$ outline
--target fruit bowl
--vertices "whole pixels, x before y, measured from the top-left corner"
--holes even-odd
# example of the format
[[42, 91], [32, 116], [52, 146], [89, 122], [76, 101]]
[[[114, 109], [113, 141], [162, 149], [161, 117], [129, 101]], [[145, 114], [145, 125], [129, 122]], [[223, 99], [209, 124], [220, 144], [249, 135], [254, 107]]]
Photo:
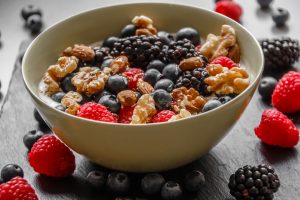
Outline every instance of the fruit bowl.
[[[145, 172], [166, 170], [184, 165], [200, 157], [206, 153], [218, 143], [238, 120], [250, 101], [259, 81], [263, 68], [263, 55], [258, 43], [252, 35], [246, 29], [236, 22], [226, 17], [205, 9], [183, 5], [162, 3], [133, 3], [99, 8], [76, 15], [64, 20], [49, 28], [38, 36], [32, 43], [25, 54], [22, 67], [23, 76], [27, 90], [31, 96], [36, 107], [45, 121], [57, 136], [67, 145], [76, 152], [103, 166], [114, 169], [135, 172]], [[225, 24], [231, 25], [236, 30], [241, 52], [241, 65], [247, 69], [250, 75], [251, 82], [248, 88], [231, 101], [213, 110], [185, 119], [173, 122], [139, 125], [118, 124], [94, 121], [74, 116], [54, 109], [41, 99], [38, 94], [38, 85], [49, 64], [54, 63], [59, 55], [66, 47], [77, 43], [90, 44], [96, 41], [102, 40], [111, 35], [117, 35], [122, 27], [126, 24], [135, 16], [142, 14], [148, 16], [154, 20], [157, 28], [166, 30], [173, 33], [180, 28], [190, 26], [199, 29], [202, 37], [205, 38], [210, 33], [218, 34], [221, 26]]]

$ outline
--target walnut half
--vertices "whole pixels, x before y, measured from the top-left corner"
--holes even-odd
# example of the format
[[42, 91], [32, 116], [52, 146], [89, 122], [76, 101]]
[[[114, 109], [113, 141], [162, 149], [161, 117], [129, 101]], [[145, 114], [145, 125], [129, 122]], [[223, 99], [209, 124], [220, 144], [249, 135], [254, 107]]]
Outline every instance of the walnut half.
[[152, 117], [156, 112], [155, 104], [154, 100], [151, 96], [150, 94], [145, 94], [141, 96], [137, 103], [136, 107], [135, 107], [133, 112], [131, 124], [144, 124], [150, 121]]

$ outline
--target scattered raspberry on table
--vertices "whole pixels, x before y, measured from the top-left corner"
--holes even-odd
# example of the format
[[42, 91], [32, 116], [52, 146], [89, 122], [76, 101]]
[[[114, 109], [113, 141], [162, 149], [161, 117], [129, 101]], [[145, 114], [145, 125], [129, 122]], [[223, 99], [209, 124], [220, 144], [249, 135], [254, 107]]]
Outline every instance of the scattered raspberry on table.
[[215, 11], [224, 15], [231, 18], [232, 19], [239, 22], [242, 14], [242, 9], [240, 5], [232, 1], [227, 0], [223, 0], [216, 3], [215, 7]]

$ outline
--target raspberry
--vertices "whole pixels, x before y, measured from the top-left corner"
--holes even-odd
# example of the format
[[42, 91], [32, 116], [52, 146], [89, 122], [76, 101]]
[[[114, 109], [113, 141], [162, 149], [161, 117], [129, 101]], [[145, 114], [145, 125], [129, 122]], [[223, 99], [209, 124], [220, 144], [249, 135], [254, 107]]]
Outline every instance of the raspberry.
[[127, 106], [122, 108], [121, 109], [119, 113], [119, 121], [117, 122], [121, 123], [128, 124], [131, 122], [131, 118], [133, 113], [134, 107]]
[[274, 91], [272, 95], [272, 104], [275, 108], [284, 113], [288, 113], [295, 112], [300, 110], [300, 73], [298, 72], [289, 72], [286, 74], [281, 78], [276, 86]]
[[220, 1], [216, 3], [215, 7], [215, 11], [224, 15], [231, 18], [232, 19], [236, 21], [240, 21], [240, 18], [242, 14], [242, 9], [240, 5], [232, 1]]
[[234, 67], [237, 67], [238, 65], [233, 61], [229, 58], [224, 56], [219, 56], [221, 57], [218, 57], [211, 62], [211, 64], [219, 64], [224, 67], [228, 67], [226, 68], [230, 69]]
[[18, 199], [25, 200], [38, 200], [38, 198], [36, 194], [35, 193], [34, 189], [30, 186], [26, 180], [20, 177], [15, 177], [9, 181], [0, 185], [0, 199], [3, 200], [14, 200]]
[[165, 110], [161, 111], [156, 114], [152, 117], [152, 121], [150, 122], [155, 123], [167, 122], [171, 117], [175, 115], [176, 114], [172, 111], [168, 110]]
[[255, 128], [255, 132], [257, 136], [258, 137], [265, 143], [271, 145], [273, 145], [283, 147], [293, 147], [298, 144], [299, 138], [299, 131], [290, 119], [282, 113], [281, 112], [274, 109], [268, 109], [263, 112], [262, 116], [261, 121], [258, 127]]
[[127, 77], [128, 81], [128, 85], [129, 89], [133, 89], [133, 90], [137, 88], [137, 85], [138, 79], [143, 79], [144, 73], [144, 71], [138, 68], [131, 68], [129, 69], [122, 74]]
[[54, 177], [63, 177], [71, 175], [75, 169], [75, 158], [73, 154], [67, 146], [66, 146], [59, 140], [53, 135], [45, 135], [38, 140], [33, 146], [28, 156], [28, 159], [30, 164], [36, 172], [47, 176]]
[[87, 103], [86, 103], [81, 106], [80, 106], [77, 116], [89, 119], [106, 122], [117, 122], [117, 117], [112, 114], [106, 107], [100, 104], [93, 102], [89, 102]]

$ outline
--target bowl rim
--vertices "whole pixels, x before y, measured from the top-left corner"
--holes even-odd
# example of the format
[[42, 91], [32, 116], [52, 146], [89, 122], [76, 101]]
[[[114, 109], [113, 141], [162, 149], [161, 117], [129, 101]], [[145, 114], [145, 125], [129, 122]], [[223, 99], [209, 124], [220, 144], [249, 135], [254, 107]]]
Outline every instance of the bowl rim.
[[216, 16], [221, 19], [222, 18], [230, 21], [240, 28], [250, 36], [254, 41], [257, 47], [260, 47], [259, 43], [252, 33], [239, 23], [226, 16], [208, 9], [198, 6], [189, 4], [165, 2], [161, 2], [157, 1], [151, 2], [137, 2], [119, 3], [115, 3], [91, 9], [84, 10], [76, 14], [72, 15], [57, 22], [48, 27], [33, 40], [28, 47], [25, 52], [22, 64], [22, 76], [25, 86], [27, 90], [35, 100], [54, 111], [76, 120], [81, 120], [85, 121], [89, 123], [100, 124], [108, 126], [122, 126], [127, 127], [136, 126], [140, 127], [157, 126], [162, 126], [185, 121], [201, 117], [218, 111], [224, 109], [227, 105], [227, 107], [235, 102], [242, 96], [247, 92], [253, 88], [260, 78], [263, 72], [264, 66], [264, 58], [263, 53], [261, 48], [258, 48], [261, 59], [261, 65], [259, 69], [258, 73], [248, 87], [241, 93], [228, 102], [216, 108], [203, 113], [200, 113], [187, 118], [180, 119], [175, 121], [167, 122], [156, 123], [136, 124], [132, 124], [116, 123], [99, 121], [80, 117], [61, 111], [50, 106], [37, 95], [33, 91], [29, 85], [27, 78], [25, 76], [25, 64], [29, 53], [31, 49], [40, 38], [43, 37], [44, 33], [50, 30], [55, 29], [56, 26], [62, 23], [65, 23], [71, 20], [75, 17], [80, 17], [81, 15], [85, 15], [89, 13], [95, 12], [102, 9], [124, 6], [141, 5], [154, 5], [152, 4], [161, 5], [165, 5], [182, 7], [190, 9], [196, 9]]

